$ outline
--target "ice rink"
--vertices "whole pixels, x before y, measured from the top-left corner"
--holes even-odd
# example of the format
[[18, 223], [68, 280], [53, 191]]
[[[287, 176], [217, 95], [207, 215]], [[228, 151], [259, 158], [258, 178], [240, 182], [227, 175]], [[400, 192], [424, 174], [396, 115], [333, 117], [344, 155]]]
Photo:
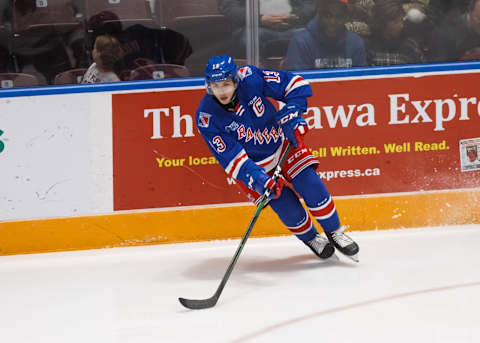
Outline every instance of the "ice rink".
[[182, 308], [177, 297], [207, 298], [213, 295], [238, 245], [239, 240], [110, 249], [0, 257], [0, 343], [96, 343], [119, 342], [192, 343], [211, 342], [218, 343], [251, 342], [387, 343], [440, 342], [445, 343], [480, 342], [480, 225], [363, 232], [350, 233], [360, 246], [360, 263], [356, 264], [340, 255], [340, 261], [322, 262], [294, 237], [249, 239], [217, 305], [211, 309], [194, 311]]

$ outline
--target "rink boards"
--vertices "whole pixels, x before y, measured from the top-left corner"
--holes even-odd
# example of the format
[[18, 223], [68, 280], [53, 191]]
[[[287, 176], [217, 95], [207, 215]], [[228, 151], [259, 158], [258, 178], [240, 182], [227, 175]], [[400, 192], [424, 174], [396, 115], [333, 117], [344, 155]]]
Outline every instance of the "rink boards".
[[[0, 255], [37, 252], [236, 238], [242, 236], [255, 210], [232, 180], [227, 177], [199, 136], [194, 121], [196, 106], [204, 94], [203, 79], [163, 80], [141, 82], [2, 90], [0, 96]], [[373, 68], [300, 73], [311, 82], [314, 93], [305, 116], [310, 127], [307, 142], [321, 162], [318, 172], [333, 195], [342, 221], [351, 230], [371, 230], [410, 227], [479, 223], [480, 167], [480, 96], [478, 92], [479, 62], [405, 67]], [[253, 232], [253, 236], [270, 236], [290, 234], [268, 208], [261, 216]], [[245, 139], [253, 139], [258, 144], [277, 137], [270, 132], [245, 132]]]

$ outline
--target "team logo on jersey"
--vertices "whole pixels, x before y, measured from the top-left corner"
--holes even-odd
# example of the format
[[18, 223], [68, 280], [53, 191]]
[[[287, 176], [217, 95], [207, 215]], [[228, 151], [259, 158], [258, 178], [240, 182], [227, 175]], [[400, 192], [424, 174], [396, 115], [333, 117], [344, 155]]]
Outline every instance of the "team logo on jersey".
[[237, 73], [238, 77], [242, 80], [252, 74], [252, 71], [250, 67], [246, 66], [241, 68], [240, 68]]
[[210, 123], [211, 116], [212, 115], [204, 112], [200, 112], [199, 114], [198, 121], [198, 126], [204, 128], [208, 128]]

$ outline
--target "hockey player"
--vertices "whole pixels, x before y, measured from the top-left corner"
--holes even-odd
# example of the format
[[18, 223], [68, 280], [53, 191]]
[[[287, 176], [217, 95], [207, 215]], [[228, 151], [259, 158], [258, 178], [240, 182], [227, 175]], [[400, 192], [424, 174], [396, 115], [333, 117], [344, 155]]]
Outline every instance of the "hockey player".
[[[308, 82], [300, 76], [282, 70], [266, 70], [249, 65], [238, 68], [230, 55], [210, 57], [205, 72], [207, 93], [200, 103], [196, 113], [196, 121], [199, 131], [213, 154], [229, 176], [237, 180], [250, 199], [256, 203], [267, 189], [271, 190], [270, 206], [289, 230], [312, 250], [320, 259], [327, 259], [334, 254], [335, 248], [357, 262], [358, 245], [343, 232], [333, 200], [315, 170], [319, 162], [305, 145], [303, 139], [308, 130], [308, 126], [302, 115], [308, 106], [306, 98], [312, 96], [312, 90]], [[328, 240], [318, 233], [309, 215], [290, 186], [286, 185], [281, 177], [276, 183], [269, 175], [275, 167], [282, 153], [287, 147], [288, 140], [293, 146], [282, 168], [282, 176], [304, 200], [310, 212], [322, 227]], [[274, 106], [267, 97], [283, 102], [285, 106], [277, 112]]]

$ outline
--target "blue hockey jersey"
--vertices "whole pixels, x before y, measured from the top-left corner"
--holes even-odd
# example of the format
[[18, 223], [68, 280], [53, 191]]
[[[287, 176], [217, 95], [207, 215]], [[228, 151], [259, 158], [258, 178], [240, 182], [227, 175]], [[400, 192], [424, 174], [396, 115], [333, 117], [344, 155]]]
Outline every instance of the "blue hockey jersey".
[[277, 121], [277, 110], [267, 97], [277, 100], [289, 105], [293, 104], [306, 111], [307, 104], [306, 98], [313, 94], [309, 83], [300, 76], [286, 71], [261, 69], [250, 65], [240, 67], [237, 73], [238, 83], [236, 92], [238, 103], [233, 111], [229, 111], [218, 102], [213, 95], [206, 94], [200, 103], [196, 113], [196, 121], [198, 129], [213, 154], [229, 176], [241, 181], [247, 185], [252, 172], [261, 168], [268, 170], [273, 168], [279, 155], [284, 138], [282, 130]]

